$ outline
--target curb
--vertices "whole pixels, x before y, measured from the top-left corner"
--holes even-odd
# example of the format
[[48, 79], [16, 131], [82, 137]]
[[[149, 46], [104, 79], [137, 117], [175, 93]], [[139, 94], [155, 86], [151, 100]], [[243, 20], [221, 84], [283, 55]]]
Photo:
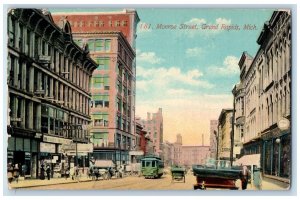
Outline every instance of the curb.
[[13, 187], [9, 186], [9, 189], [13, 190], [14, 189], [30, 188], [34, 187], [47, 186], [51, 185], [66, 184], [77, 183], [81, 182], [85, 182], [94, 181], [92, 180], [83, 180], [81, 181], [77, 182], [79, 181], [65, 182], [53, 183], [45, 184], [33, 185], [25, 186], [21, 186]]

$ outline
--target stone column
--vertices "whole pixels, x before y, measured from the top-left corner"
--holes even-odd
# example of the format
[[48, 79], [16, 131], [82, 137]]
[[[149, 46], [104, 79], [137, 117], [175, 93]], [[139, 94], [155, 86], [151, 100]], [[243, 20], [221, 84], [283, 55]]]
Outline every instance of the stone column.
[[33, 101], [30, 101], [28, 107], [28, 121], [29, 119], [28, 127], [29, 129], [33, 129], [33, 118], [34, 120], [33, 115]]
[[26, 80], [27, 71], [26, 66], [27, 68], [26, 63], [22, 63], [22, 72], [21, 85], [21, 89], [26, 90], [26, 83], [27, 85]]
[[41, 104], [37, 103], [39, 104], [36, 104], [36, 119], [37, 131], [41, 131]]
[[21, 109], [20, 107], [21, 111], [21, 115], [20, 117], [22, 121], [21, 122], [21, 128], [25, 128], [26, 124], [26, 120], [29, 120], [25, 118], [27, 117], [26, 116], [25, 113], [26, 115], [25, 109], [26, 103], [26, 99], [24, 98], [18, 100], [21, 101]]

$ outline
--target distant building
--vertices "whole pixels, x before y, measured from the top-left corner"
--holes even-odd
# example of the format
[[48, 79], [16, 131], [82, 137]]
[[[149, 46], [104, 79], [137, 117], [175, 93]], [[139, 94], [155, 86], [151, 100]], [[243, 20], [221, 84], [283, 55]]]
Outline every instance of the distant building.
[[177, 138], [176, 142], [172, 144], [173, 151], [171, 148], [172, 159], [173, 158], [172, 164], [188, 167], [192, 167], [192, 165], [201, 164], [205, 164], [206, 159], [210, 157], [210, 146], [198, 145], [192, 146], [188, 146], [182, 145], [182, 138], [181, 134], [177, 134]]
[[210, 157], [216, 159], [217, 145], [218, 128], [218, 120], [210, 120]]
[[143, 126], [145, 131], [147, 131], [147, 135], [150, 137], [153, 142], [154, 149], [154, 153], [158, 155], [162, 155], [162, 151], [163, 135], [163, 119], [162, 108], [159, 108], [158, 112], [156, 113], [152, 113], [152, 114], [148, 112], [147, 115], [147, 119], [141, 119], [141, 123]]
[[164, 162], [165, 166], [171, 166], [173, 163], [172, 154], [173, 144], [167, 141], [163, 143], [162, 148], [163, 146], [162, 150], [163, 154], [162, 152], [162, 158]]
[[[28, 165], [26, 175], [38, 179], [42, 165], [50, 165], [54, 174], [69, 167], [71, 163], [76, 164], [77, 160], [80, 167], [87, 166], [88, 162], [88, 131], [86, 127], [91, 122], [89, 104], [91, 100], [90, 87], [91, 76], [97, 65], [91, 58], [87, 49], [83, 49], [73, 41], [70, 23], [66, 20], [59, 21], [58, 25], [54, 24], [51, 14], [47, 10], [33, 9], [11, 9], [8, 13], [8, 41], [7, 45], [8, 51], [7, 69], [8, 73], [7, 81], [10, 117], [8, 145], [7, 154], [8, 162], [21, 165]], [[79, 155], [76, 160], [75, 142]]]
[[218, 159], [223, 160], [230, 160], [231, 143], [232, 125], [233, 109], [222, 109], [222, 110], [219, 116], [218, 123]]

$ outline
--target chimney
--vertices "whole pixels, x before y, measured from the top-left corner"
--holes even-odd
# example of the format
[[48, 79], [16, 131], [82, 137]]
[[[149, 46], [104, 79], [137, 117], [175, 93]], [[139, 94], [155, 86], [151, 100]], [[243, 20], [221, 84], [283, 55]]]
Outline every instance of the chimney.
[[202, 134], [202, 146], [204, 146], [204, 134]]

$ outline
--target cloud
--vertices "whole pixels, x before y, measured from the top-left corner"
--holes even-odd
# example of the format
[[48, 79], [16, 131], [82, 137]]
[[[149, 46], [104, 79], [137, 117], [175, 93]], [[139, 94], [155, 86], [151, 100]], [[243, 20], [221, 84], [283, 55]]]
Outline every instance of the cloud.
[[137, 50], [136, 53], [137, 62], [141, 62], [154, 64], [158, 64], [164, 61], [165, 60], [157, 56], [155, 52], [143, 52], [139, 50]]
[[192, 92], [192, 91], [184, 89], [169, 89], [167, 92], [168, 95], [182, 95], [191, 94]]
[[196, 48], [190, 48], [186, 49], [186, 56], [189, 57], [198, 57], [202, 55], [204, 51], [203, 49], [199, 47], [194, 47]]
[[166, 87], [168, 84], [175, 83], [179, 85], [182, 84], [190, 86], [196, 86], [204, 88], [211, 88], [215, 86], [206, 81], [199, 79], [203, 76], [203, 72], [202, 72], [197, 69], [189, 70], [186, 72], [182, 72], [180, 68], [176, 67], [164, 68], [165, 67], [155, 68], [144, 68], [140, 66], [137, 66], [137, 79], [139, 80], [148, 81], [146, 82], [148, 83], [142, 82], [143, 86], [148, 85], [148, 86], [153, 85], [157, 86]]
[[192, 18], [192, 19], [185, 23], [186, 24], [192, 25], [195, 24], [202, 24], [206, 23], [206, 20], [202, 18]]
[[230, 19], [222, 18], [217, 18], [216, 20], [216, 24], [218, 24], [223, 25], [221, 24], [230, 25], [231, 24], [231, 20]]
[[208, 71], [211, 73], [219, 75], [224, 76], [230, 75], [237, 74], [240, 72], [238, 64], [239, 59], [237, 57], [233, 56], [227, 56], [224, 60], [222, 66], [212, 66], [208, 68]]

